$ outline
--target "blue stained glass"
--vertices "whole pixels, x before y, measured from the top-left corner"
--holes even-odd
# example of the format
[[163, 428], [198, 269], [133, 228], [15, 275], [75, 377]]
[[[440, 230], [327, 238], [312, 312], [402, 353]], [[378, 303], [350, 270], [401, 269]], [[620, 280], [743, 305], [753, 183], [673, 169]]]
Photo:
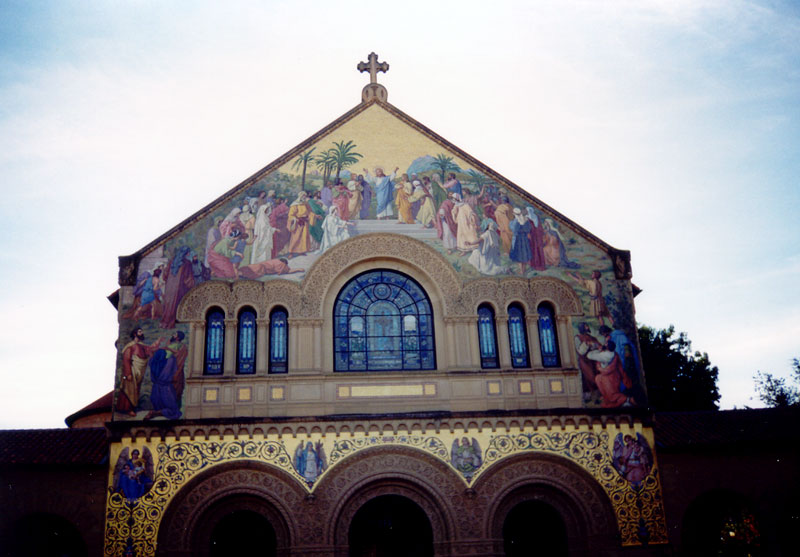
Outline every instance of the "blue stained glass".
[[288, 330], [287, 313], [281, 307], [272, 311], [270, 318], [270, 346], [269, 373], [286, 373], [288, 369]]
[[[346, 326], [337, 318], [334, 329], [335, 371], [391, 370], [414, 369], [435, 369], [435, 360], [432, 350], [428, 350], [426, 357], [421, 357], [420, 346], [433, 347], [433, 332], [430, 304], [425, 294], [416, 282], [401, 273], [386, 270], [367, 272], [348, 282], [339, 294], [335, 306], [335, 316], [350, 315], [350, 320]], [[363, 319], [363, 324], [352, 320]]]
[[410, 305], [414, 303], [411, 297], [405, 292], [399, 291], [397, 295], [392, 301], [399, 307], [403, 308]]
[[528, 358], [528, 349], [525, 328], [525, 318], [523, 310], [518, 305], [511, 305], [508, 311], [509, 318], [508, 323], [512, 365], [514, 367], [529, 367]]
[[224, 315], [221, 310], [213, 310], [208, 313], [206, 324], [206, 348], [204, 373], [212, 375], [223, 373], [224, 343]]
[[364, 327], [364, 319], [358, 316], [350, 318], [350, 334], [353, 335], [361, 336], [365, 334]]
[[360, 307], [365, 309], [369, 307], [373, 300], [372, 301], [365, 291], [362, 291], [354, 297], [352, 304]]
[[256, 328], [256, 313], [252, 310], [248, 309], [242, 311], [239, 316], [237, 333], [238, 337], [237, 373], [242, 374], [250, 374], [255, 373]]
[[414, 351], [415, 354], [419, 347], [419, 341], [418, 337], [414, 336], [410, 336], [403, 339], [403, 347], [404, 351]]
[[478, 324], [479, 344], [481, 360], [481, 368], [499, 368], [499, 360], [497, 354], [497, 343], [495, 325], [495, 318], [493, 310], [488, 306], [483, 305], [478, 308]]
[[404, 352], [404, 369], [419, 369], [420, 365], [420, 357], [418, 352]]
[[547, 304], [543, 304], [538, 307], [538, 323], [540, 346], [542, 362], [545, 367], [559, 367], [558, 347], [554, 319], [554, 313], [551, 307]]

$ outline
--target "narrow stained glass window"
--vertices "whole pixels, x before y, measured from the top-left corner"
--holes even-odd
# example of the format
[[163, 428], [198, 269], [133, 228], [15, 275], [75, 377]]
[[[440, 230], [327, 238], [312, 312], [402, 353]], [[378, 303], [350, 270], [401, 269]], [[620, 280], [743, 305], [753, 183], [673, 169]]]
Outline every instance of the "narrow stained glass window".
[[525, 320], [525, 313], [521, 306], [517, 304], [512, 304], [508, 309], [508, 327], [512, 366], [516, 368], [525, 368], [529, 367], [528, 347]]
[[270, 317], [270, 346], [269, 373], [286, 373], [288, 370], [288, 327], [287, 320], [288, 316], [285, 309], [279, 307], [272, 310]]
[[552, 308], [549, 304], [544, 303], [539, 305], [538, 310], [538, 325], [541, 355], [542, 361], [544, 367], [559, 367], [559, 359], [556, 329], [554, 319], [554, 312]]
[[218, 308], [213, 308], [207, 313], [206, 324], [206, 334], [204, 374], [211, 375], [215, 375], [222, 374], [223, 370], [225, 328], [224, 319], [224, 313]]
[[432, 311], [429, 299], [418, 283], [406, 275], [395, 271], [379, 270], [364, 273], [350, 280], [341, 290], [334, 306], [334, 351], [336, 371], [390, 371], [435, 369], [435, 359]]
[[487, 305], [481, 305], [478, 309], [478, 327], [481, 367], [487, 369], [499, 368], [495, 322], [495, 317], [493, 309]]
[[256, 330], [256, 316], [255, 311], [250, 308], [245, 308], [240, 312], [238, 321], [237, 366], [237, 374], [251, 374], [255, 373]]

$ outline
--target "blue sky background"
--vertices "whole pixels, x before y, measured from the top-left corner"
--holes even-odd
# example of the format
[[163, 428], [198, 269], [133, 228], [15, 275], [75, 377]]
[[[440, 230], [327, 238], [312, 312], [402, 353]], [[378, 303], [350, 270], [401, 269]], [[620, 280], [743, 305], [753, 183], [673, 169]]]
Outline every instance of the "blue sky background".
[[757, 369], [788, 376], [791, 358], [800, 356], [800, 182], [800, 5], [791, 2], [693, 1], [563, 2], [263, 2], [5, 2], [0, 3], [0, 307], [0, 428], [59, 427], [65, 417], [113, 388], [117, 315], [105, 297], [117, 288], [117, 256], [131, 254], [357, 104], [367, 76], [354, 69], [373, 49], [392, 66], [380, 79], [388, 88], [390, 102], [611, 244], [632, 251], [634, 282], [644, 290], [636, 300], [638, 321], [662, 328], [675, 323], [719, 368], [723, 407], [755, 405], [752, 376]]

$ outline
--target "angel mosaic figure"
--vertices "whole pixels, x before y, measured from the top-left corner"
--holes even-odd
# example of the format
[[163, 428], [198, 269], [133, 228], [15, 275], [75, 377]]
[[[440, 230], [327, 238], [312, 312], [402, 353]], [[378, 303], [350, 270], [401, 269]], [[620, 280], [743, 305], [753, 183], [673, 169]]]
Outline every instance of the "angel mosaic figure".
[[453, 442], [451, 452], [451, 462], [453, 466], [467, 478], [469, 478], [479, 469], [482, 464], [482, 453], [478, 440], [472, 437], [471, 442], [467, 437], [463, 437], [460, 442], [457, 438]]
[[117, 461], [114, 472], [114, 482], [113, 491], [121, 494], [130, 502], [134, 502], [149, 491], [153, 483], [154, 467], [152, 455], [148, 448], [144, 447], [141, 453], [138, 449], [129, 450], [126, 446], [122, 451]]
[[301, 442], [295, 451], [294, 456], [294, 466], [298, 473], [309, 483], [313, 483], [317, 478], [327, 467], [327, 460], [323, 446], [321, 441], [317, 441], [316, 445], [309, 440], [305, 445]]
[[635, 439], [631, 434], [624, 435], [620, 432], [615, 439], [613, 453], [613, 465], [619, 474], [637, 489], [650, 472], [653, 464], [653, 455], [648, 443], [641, 433], [637, 433]]

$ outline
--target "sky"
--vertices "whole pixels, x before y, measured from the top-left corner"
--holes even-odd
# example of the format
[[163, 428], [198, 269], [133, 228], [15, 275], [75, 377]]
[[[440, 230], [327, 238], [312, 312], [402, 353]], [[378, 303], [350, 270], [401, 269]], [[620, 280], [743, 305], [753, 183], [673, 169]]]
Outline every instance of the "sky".
[[391, 68], [378, 79], [388, 88], [389, 102], [616, 248], [631, 250], [638, 321], [661, 329], [673, 324], [718, 366], [722, 408], [760, 406], [752, 381], [757, 369], [788, 377], [792, 358], [800, 356], [800, 95], [800, 4], [790, 2], [677, 0], [491, 2], [337, 2], [27, 1], [0, 1], [0, 193], [0, 428], [62, 427], [64, 418], [113, 389], [117, 314], [106, 297], [117, 289], [118, 256], [133, 253], [358, 104], [368, 77], [355, 69], [374, 50]]

